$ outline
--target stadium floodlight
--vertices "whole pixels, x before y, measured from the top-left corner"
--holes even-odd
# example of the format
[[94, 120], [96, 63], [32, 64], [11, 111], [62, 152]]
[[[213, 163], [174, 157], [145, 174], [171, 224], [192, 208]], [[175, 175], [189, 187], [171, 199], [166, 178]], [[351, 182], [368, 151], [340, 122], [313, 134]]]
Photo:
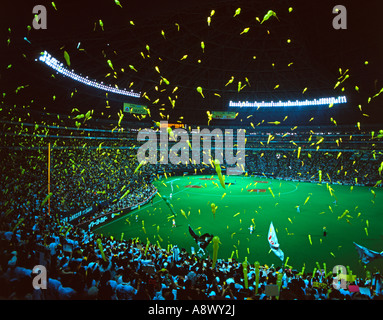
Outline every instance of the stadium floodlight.
[[39, 60], [45, 64], [49, 67], [61, 74], [65, 77], [68, 77], [74, 80], [84, 84], [98, 89], [117, 94], [132, 97], [139, 98], [141, 95], [141, 93], [134, 92], [133, 90], [128, 91], [127, 89], [121, 89], [116, 86], [114, 87], [110, 85], [108, 86], [102, 83], [97, 82], [77, 74], [73, 70], [69, 70], [64, 67], [63, 63], [61, 63], [56, 59], [50, 55], [46, 50], [40, 55]]
[[229, 103], [229, 107], [295, 107], [308, 106], [327, 105], [331, 105], [347, 103], [347, 98], [344, 96], [339, 96], [337, 97], [329, 97], [317, 99], [309, 100], [301, 100], [289, 101], [291, 100], [285, 101], [279, 101], [275, 102], [273, 101], [267, 102], [263, 101], [259, 102], [255, 101], [250, 102], [248, 101], [240, 101], [236, 102], [230, 101]]

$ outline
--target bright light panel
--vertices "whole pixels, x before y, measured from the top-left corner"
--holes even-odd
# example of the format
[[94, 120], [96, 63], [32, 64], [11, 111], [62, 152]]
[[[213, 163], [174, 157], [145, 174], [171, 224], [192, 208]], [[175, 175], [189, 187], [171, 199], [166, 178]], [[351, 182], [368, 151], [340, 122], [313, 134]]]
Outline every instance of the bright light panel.
[[51, 56], [48, 52], [45, 51], [40, 55], [39, 60], [44, 63], [49, 67], [61, 74], [74, 80], [95, 88], [116, 94], [139, 98], [141, 94], [133, 91], [134, 90], [118, 89], [120, 88], [104, 85], [101, 81], [101, 83], [91, 80], [86, 77], [81, 76], [65, 68], [58, 60]]
[[340, 96], [336, 97], [331, 97], [309, 100], [304, 100], [298, 101], [300, 100], [290, 101], [291, 100], [285, 101], [280, 101], [276, 102], [272, 101], [268, 102], [263, 101], [259, 102], [255, 101], [251, 102], [247, 101], [240, 101], [236, 102], [230, 101], [229, 103], [229, 107], [287, 107], [306, 106], [329, 105], [331, 105], [347, 103], [347, 100], [345, 96]]

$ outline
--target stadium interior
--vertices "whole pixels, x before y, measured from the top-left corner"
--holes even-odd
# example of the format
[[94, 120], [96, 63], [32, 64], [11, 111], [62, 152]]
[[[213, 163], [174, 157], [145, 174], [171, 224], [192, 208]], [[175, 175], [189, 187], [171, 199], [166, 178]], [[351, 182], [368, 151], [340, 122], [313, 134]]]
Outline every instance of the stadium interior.
[[[21, 8], [10, 3], [5, 6], [10, 17], [1, 22], [1, 60], [0, 73], [1, 103], [0, 118], [1, 134], [0, 267], [0, 300], [246, 300], [381, 300], [383, 296], [381, 271], [383, 267], [382, 199], [383, 139], [383, 48], [377, 36], [382, 29], [374, 14], [382, 11], [382, 3], [374, 0], [367, 7], [344, 0], [348, 24], [345, 30], [333, 29], [335, 2], [237, 0], [181, 1], [157, 1], [149, 4], [125, 0], [96, 3], [86, 0], [79, 4], [72, 1], [43, 1], [38, 18], [32, 14], [33, 4]], [[273, 247], [267, 237], [268, 228], [258, 231], [259, 219], [269, 226], [267, 212], [247, 218], [263, 240], [252, 250], [249, 232], [234, 228], [233, 215], [248, 211], [229, 202], [236, 175], [226, 175], [227, 168], [236, 168], [238, 177], [253, 179], [260, 183], [255, 187], [244, 182], [244, 189], [258, 188], [262, 181], [268, 184], [262, 189], [275, 209], [304, 216], [307, 200], [296, 200], [297, 207], [287, 208], [287, 199], [273, 193], [280, 181], [292, 183], [297, 188], [309, 184], [328, 190], [322, 205], [336, 211], [331, 221], [330, 211], [322, 215], [307, 212], [305, 223], [318, 229], [318, 238], [313, 237], [318, 252], [325, 248], [326, 261], [311, 260], [307, 265], [291, 265], [295, 255], [305, 256], [305, 252], [285, 252], [284, 260], [272, 253]], [[191, 133], [195, 130], [208, 132], [199, 146], [180, 146], [179, 140], [169, 138], [167, 149], [178, 147], [178, 156], [187, 148], [188, 163], [163, 162], [159, 151], [154, 164], [138, 161], [138, 152], [145, 142], [138, 139], [138, 133], [150, 129], [159, 141], [162, 130], [170, 135], [179, 128]], [[206, 212], [206, 207], [194, 207], [187, 190], [172, 200], [173, 188], [185, 188], [173, 178], [199, 177], [208, 181], [195, 186], [203, 203], [210, 206], [198, 235], [215, 231], [204, 249], [190, 235], [188, 229], [200, 211]], [[227, 186], [220, 185], [222, 175], [212, 161], [227, 150], [218, 148], [216, 131], [245, 130], [245, 148], [240, 153], [246, 165], [230, 164], [224, 156], [220, 165]], [[355, 245], [350, 242], [344, 260], [325, 242], [329, 238], [355, 232]], [[288, 218], [276, 229], [282, 251], [294, 222]], [[362, 210], [343, 202], [339, 186], [347, 186], [347, 196], [360, 193]], [[123, 233], [104, 233], [103, 226], [111, 228], [117, 219], [126, 219]], [[48, 279], [35, 285], [36, 265], [47, 269]], [[244, 197], [243, 202], [255, 209], [263, 205], [261, 198]], [[347, 266], [343, 279], [332, 268]], [[218, 197], [209, 196], [202, 188], [208, 184]], [[214, 141], [208, 152], [203, 143], [206, 139]], [[233, 256], [238, 247], [249, 255]], [[149, 219], [164, 214], [161, 223]], [[44, 19], [48, 21], [45, 29], [37, 27]], [[190, 247], [202, 249], [203, 254], [191, 252]], [[322, 207], [311, 204], [311, 210], [323, 211]], [[326, 103], [307, 102], [327, 98]], [[199, 153], [199, 163], [190, 158]], [[256, 257], [260, 247], [266, 253]], [[219, 205], [216, 217], [213, 202]], [[176, 245], [187, 241], [187, 247]], [[239, 143], [234, 141], [234, 154]]]

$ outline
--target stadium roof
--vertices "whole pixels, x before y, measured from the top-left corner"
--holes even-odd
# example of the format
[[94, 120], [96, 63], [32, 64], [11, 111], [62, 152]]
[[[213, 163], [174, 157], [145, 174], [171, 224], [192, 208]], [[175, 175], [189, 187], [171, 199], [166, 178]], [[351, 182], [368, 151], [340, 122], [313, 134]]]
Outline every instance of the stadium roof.
[[[199, 1], [92, 1], [40, 1], [47, 9], [47, 30], [35, 30], [32, 26], [34, 4], [20, 6], [17, 2], [9, 2], [4, 11], [8, 16], [1, 21], [1, 54], [0, 79], [4, 102], [9, 105], [15, 104], [47, 112], [69, 114], [74, 107], [84, 112], [95, 109], [94, 116], [115, 118], [125, 102], [148, 106], [153, 120], [158, 121], [169, 114], [169, 122], [208, 123], [207, 111], [229, 111], [240, 112], [235, 121], [229, 120], [222, 123], [237, 124], [261, 121], [281, 121], [288, 115], [285, 125], [308, 125], [309, 119], [314, 118], [313, 124], [331, 124], [330, 118], [334, 117], [341, 124], [354, 124], [358, 121], [380, 123], [379, 114], [383, 94], [369, 103], [367, 99], [375, 95], [383, 86], [383, 49], [379, 39], [383, 29], [377, 14], [383, 10], [382, 1], [373, 0], [364, 5], [349, 1], [341, 2], [347, 9], [347, 30], [336, 30], [332, 27], [334, 1], [289, 1], [285, 0], [263, 1], [258, 0], [246, 1], [213, 0]], [[38, 60], [42, 51], [48, 52], [70, 70], [85, 77], [114, 87], [131, 89], [145, 95], [140, 98], [128, 97], [102, 91], [79, 83], [56, 73]], [[279, 101], [312, 99], [346, 94], [349, 103], [343, 105], [294, 108], [229, 108], [229, 101]], [[351, 76], [335, 89], [335, 84], [346, 71]], [[261, 24], [260, 22], [270, 9], [277, 14]], [[64, 57], [65, 50], [70, 58], [70, 67]], [[126, 120], [134, 118], [126, 113]], [[202, 88], [202, 94], [197, 91], [197, 86]], [[242, 11], [235, 16], [238, 7]], [[215, 126], [221, 122], [214, 120]]]

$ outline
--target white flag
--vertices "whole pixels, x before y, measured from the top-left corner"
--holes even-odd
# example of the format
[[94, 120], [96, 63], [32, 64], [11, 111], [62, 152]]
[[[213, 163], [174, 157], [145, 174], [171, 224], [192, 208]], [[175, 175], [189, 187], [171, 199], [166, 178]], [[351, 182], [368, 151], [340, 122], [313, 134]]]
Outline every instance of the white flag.
[[359, 254], [360, 259], [364, 264], [368, 264], [371, 261], [378, 258], [383, 258], [383, 251], [379, 253], [379, 252], [368, 249], [354, 242], [353, 242]]
[[270, 245], [271, 250], [281, 259], [282, 262], [284, 259], [284, 255], [283, 251], [279, 248], [279, 245], [275, 230], [272, 221], [269, 228], [268, 236], [268, 240]]

